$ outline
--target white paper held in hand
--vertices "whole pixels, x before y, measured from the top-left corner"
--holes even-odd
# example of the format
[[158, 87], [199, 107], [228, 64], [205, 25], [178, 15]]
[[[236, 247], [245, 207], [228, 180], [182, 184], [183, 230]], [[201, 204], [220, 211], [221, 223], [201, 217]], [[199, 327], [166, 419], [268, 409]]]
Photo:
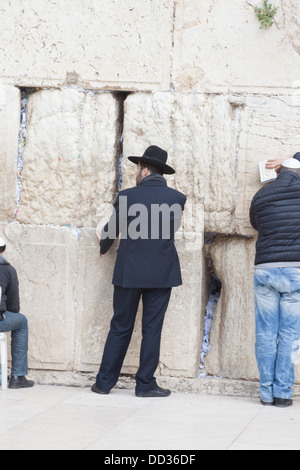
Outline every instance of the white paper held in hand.
[[277, 178], [277, 174], [275, 169], [267, 169], [266, 166], [267, 160], [264, 161], [260, 162], [259, 163], [260, 180], [262, 183], [266, 183], [272, 181], [273, 181]]

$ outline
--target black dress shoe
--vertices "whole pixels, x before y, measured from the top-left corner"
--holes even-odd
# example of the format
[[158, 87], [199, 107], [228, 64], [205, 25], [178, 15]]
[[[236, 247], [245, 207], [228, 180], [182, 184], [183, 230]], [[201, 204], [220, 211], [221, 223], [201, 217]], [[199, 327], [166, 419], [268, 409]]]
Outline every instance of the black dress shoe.
[[274, 403], [276, 407], [285, 408], [293, 405], [293, 401], [291, 399], [287, 399], [279, 398], [274, 397]]
[[110, 393], [110, 391], [105, 391], [101, 390], [97, 387], [96, 382], [91, 388], [92, 392], [99, 394], [101, 394], [106, 395]]
[[274, 401], [272, 402], [266, 402], [261, 399], [260, 401], [262, 405], [267, 406], [274, 406]]
[[164, 389], [160, 387], [157, 387], [156, 389], [146, 392], [136, 392], [136, 396], [139, 397], [168, 397], [171, 393], [171, 391], [167, 389]]
[[34, 387], [34, 382], [32, 381], [27, 380], [25, 376], [12, 376], [10, 379], [8, 387], [10, 389], [17, 389], [30, 388]]

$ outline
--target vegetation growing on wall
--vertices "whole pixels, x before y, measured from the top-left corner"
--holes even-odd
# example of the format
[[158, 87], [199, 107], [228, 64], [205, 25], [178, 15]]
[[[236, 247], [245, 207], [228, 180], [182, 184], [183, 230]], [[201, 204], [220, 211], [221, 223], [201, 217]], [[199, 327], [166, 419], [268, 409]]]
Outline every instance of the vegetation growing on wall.
[[254, 10], [256, 15], [258, 19], [261, 24], [260, 29], [267, 29], [271, 27], [274, 23], [274, 17], [277, 12], [278, 8], [269, 3], [267, 0], [264, 0], [263, 5], [262, 7], [254, 7]]

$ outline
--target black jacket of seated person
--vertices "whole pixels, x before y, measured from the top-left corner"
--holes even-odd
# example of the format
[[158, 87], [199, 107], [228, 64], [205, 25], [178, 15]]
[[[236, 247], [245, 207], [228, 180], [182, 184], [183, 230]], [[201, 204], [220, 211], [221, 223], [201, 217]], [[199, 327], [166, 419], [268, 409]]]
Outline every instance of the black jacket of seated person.
[[14, 313], [18, 313], [20, 311], [19, 288], [19, 283], [17, 273], [14, 267], [6, 260], [4, 256], [0, 254], [0, 285], [2, 289], [2, 293], [0, 307], [0, 321], [3, 320], [3, 313], [7, 310]]

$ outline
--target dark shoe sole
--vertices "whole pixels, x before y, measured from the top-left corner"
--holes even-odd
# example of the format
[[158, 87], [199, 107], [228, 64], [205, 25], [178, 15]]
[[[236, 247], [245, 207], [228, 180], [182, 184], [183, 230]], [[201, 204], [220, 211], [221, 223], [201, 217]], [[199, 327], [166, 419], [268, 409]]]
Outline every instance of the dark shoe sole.
[[34, 383], [32, 381], [32, 383], [24, 385], [8, 385], [8, 388], [14, 390], [21, 389], [32, 388], [34, 387]]
[[167, 397], [171, 395], [171, 391], [164, 393], [153, 391], [154, 392], [139, 393], [135, 393], [136, 396], [142, 398], [153, 398], [151, 397], [158, 398], [163, 398]]
[[97, 388], [96, 384], [95, 384], [91, 387], [91, 391], [98, 394], [107, 395], [111, 392], [109, 391], [104, 391]]
[[262, 400], [260, 400], [261, 404], [264, 406], [274, 406], [275, 405], [274, 401], [272, 402], [265, 402]]
[[289, 407], [293, 405], [293, 401], [290, 399], [284, 399], [274, 398], [274, 406], [277, 407], [281, 408], [285, 408]]

